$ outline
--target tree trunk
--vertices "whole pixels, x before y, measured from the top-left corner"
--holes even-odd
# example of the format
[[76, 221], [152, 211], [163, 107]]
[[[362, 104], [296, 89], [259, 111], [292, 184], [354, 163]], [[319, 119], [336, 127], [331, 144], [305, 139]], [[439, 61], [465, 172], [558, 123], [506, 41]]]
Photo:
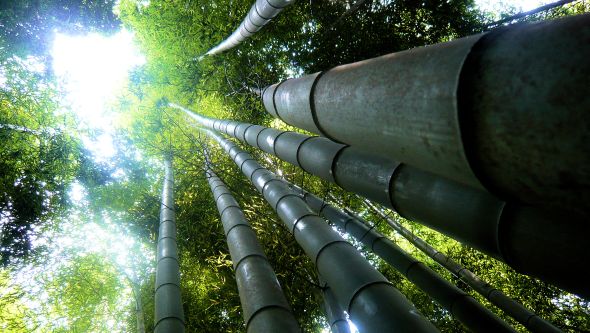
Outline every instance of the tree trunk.
[[431, 297], [471, 331], [476, 332], [515, 332], [513, 329], [469, 295], [441, 277], [427, 266], [404, 251], [391, 241], [374, 229], [366, 225], [363, 220], [351, 216], [334, 207], [310, 193], [299, 190], [301, 196], [313, 210], [352, 236], [381, 258], [427, 294]]
[[160, 223], [157, 250], [157, 260], [155, 290], [155, 333], [181, 333], [185, 331], [184, 318], [180, 288], [180, 279], [179, 266], [176, 237], [176, 224], [174, 206], [174, 181], [171, 160], [165, 159], [165, 174], [162, 193], [162, 200], [160, 214]]
[[262, 99], [268, 112], [289, 124], [362, 149], [376, 153], [480, 189], [485, 188], [505, 200], [515, 200], [534, 205], [547, 205], [577, 210], [590, 217], [590, 112], [590, 92], [586, 83], [590, 73], [590, 27], [590, 14], [531, 24], [516, 25], [453, 41], [409, 50], [334, 68], [326, 71], [281, 82], [266, 88]]
[[248, 13], [238, 28], [226, 39], [219, 44], [208, 51], [205, 55], [214, 55], [228, 50], [236, 46], [251, 36], [258, 31], [286, 7], [294, 2], [294, 0], [257, 0]]
[[284, 295], [281, 287], [274, 272], [257, 240], [256, 236], [246, 219], [236, 200], [223, 182], [209, 167], [207, 162], [206, 175], [220, 214], [235, 272], [247, 332], [301, 332], [298, 324]]
[[371, 332], [393, 332], [397, 331], [428, 332], [437, 332], [436, 328], [419, 314], [417, 309], [375, 269], [370, 264], [352, 245], [347, 242], [318, 216], [317, 217], [299, 196], [272, 173], [261, 166], [246, 152], [230, 141], [211, 131], [204, 131], [218, 142], [274, 209], [306, 253], [314, 263], [319, 273], [332, 288], [338, 301], [348, 312], [353, 322], [358, 326], [360, 331]]
[[177, 105], [170, 104], [182, 110], [205, 127], [223, 132], [275, 156], [323, 179], [337, 184], [343, 188], [393, 209], [404, 217], [426, 225], [508, 264], [519, 272], [538, 277], [571, 292], [590, 297], [586, 281], [586, 267], [579, 262], [590, 262], [590, 252], [586, 251], [586, 235], [590, 233], [590, 226], [584, 218], [573, 212], [536, 208], [504, 202], [484, 191], [375, 155], [336, 143], [321, 137], [311, 137], [301, 134], [232, 121], [207, 118], [195, 114]]
[[[401, 225], [398, 221], [393, 220], [367, 200], [365, 200], [365, 204], [371, 209], [378, 214], [395, 230], [406, 239], [420, 250], [460, 279], [499, 308], [524, 326], [532, 332], [547, 333], [552, 332], [556, 333], [562, 331], [547, 321], [543, 319], [522, 305], [481, 279], [469, 270], [437, 250], [431, 246], [426, 242]], [[348, 210], [347, 214], [352, 215]]]
[[320, 278], [320, 285], [322, 285], [322, 292], [324, 308], [326, 315], [326, 317], [332, 333], [351, 333], [349, 325], [345, 315], [344, 310], [337, 301], [329, 285], [328, 285]]

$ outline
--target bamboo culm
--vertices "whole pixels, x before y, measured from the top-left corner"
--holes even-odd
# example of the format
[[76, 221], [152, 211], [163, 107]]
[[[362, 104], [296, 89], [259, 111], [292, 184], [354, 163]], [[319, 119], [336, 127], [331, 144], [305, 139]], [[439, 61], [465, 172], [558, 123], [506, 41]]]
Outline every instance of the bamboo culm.
[[590, 90], [586, 80], [590, 75], [590, 22], [590, 13], [542, 22], [515, 25], [452, 41], [413, 49], [336, 67], [326, 71], [284, 81], [265, 88], [262, 99], [267, 112], [289, 124], [366, 151], [370, 151], [474, 187], [487, 190], [504, 200], [569, 209], [590, 216], [590, 113]]
[[251, 155], [241, 149], [235, 144], [212, 131], [204, 130], [208, 135], [220, 144], [223, 149], [273, 208], [305, 252], [316, 266], [319, 274], [331, 287], [340, 305], [345, 308], [361, 332], [437, 332], [436, 328], [418, 312], [416, 308], [376, 270], [370, 264], [351, 244], [347, 242], [317, 215], [310, 208], [298, 195], [276, 176], [256, 162]]
[[320, 277], [319, 282], [322, 287], [321, 292], [322, 290], [323, 301], [326, 317], [332, 333], [351, 333], [350, 326], [347, 321], [345, 315], [344, 310], [337, 301], [329, 285], [326, 284]]
[[299, 189], [299, 193], [312, 209], [360, 242], [394, 268], [448, 311], [460, 322], [472, 332], [517, 332], [486, 308], [479, 303], [471, 296], [446, 280], [427, 266], [407, 253], [390, 240], [368, 225], [364, 220], [349, 215], [310, 193]]
[[[323, 179], [337, 184], [345, 189], [391, 208], [406, 218], [426, 225], [508, 264], [519, 272], [537, 277], [585, 297], [590, 297], [585, 278], [587, 274], [586, 267], [578, 263], [590, 261], [590, 254], [586, 249], [586, 235], [590, 233], [590, 226], [585, 219], [570, 211], [537, 208], [504, 202], [484, 191], [394, 161], [334, 142], [322, 137], [316, 137], [239, 122], [203, 117], [175, 104], [170, 105], [182, 110], [204, 127], [220, 131], [252, 146], [258, 148]], [[561, 223], [565, 219], [569, 223]]]
[[[389, 217], [380, 209], [367, 200], [365, 200], [365, 204], [385, 220], [389, 226], [401, 235], [416, 247], [454, 275], [458, 277], [486, 299], [534, 333], [558, 333], [562, 331], [553, 325], [505, 294], [500, 290], [494, 287], [482, 280], [475, 274], [455, 261], [431, 246], [425, 241], [400, 224], [399, 222]], [[354, 216], [351, 211], [345, 210], [349, 215]]]
[[255, 234], [237, 202], [225, 184], [209, 167], [207, 162], [206, 175], [221, 218], [229, 250], [236, 276], [236, 280], [240, 297], [247, 332], [302, 332], [299, 327], [275, 274], [257, 239]]
[[246, 39], [250, 37], [268, 23], [286, 7], [293, 3], [295, 0], [257, 0], [248, 13], [238, 28], [226, 39], [219, 44], [208, 51], [205, 55], [213, 55], [221, 53], [230, 49], [238, 45]]
[[154, 333], [184, 332], [185, 328], [183, 311], [180, 288], [180, 279], [176, 232], [176, 223], [174, 207], [174, 180], [172, 166], [172, 162], [168, 159], [164, 160], [165, 168], [165, 174], [162, 193], [162, 199], [160, 213], [160, 220], [157, 250], [157, 260], [155, 290], [155, 322]]

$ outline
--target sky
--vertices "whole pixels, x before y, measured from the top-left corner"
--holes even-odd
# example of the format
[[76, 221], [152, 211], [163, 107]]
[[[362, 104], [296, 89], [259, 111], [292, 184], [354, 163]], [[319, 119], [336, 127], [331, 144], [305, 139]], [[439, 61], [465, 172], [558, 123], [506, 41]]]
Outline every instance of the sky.
[[[65, 94], [62, 102], [76, 115], [81, 126], [90, 129], [99, 130], [100, 134], [95, 139], [81, 134], [82, 140], [86, 148], [92, 152], [97, 162], [107, 162], [116, 152], [116, 148], [113, 142], [114, 128], [113, 124], [115, 120], [109, 105], [127, 83], [128, 76], [130, 70], [145, 63], [145, 57], [139, 52], [133, 40], [133, 34], [125, 30], [121, 31], [109, 37], [94, 33], [83, 36], [69, 36], [56, 32], [51, 53], [53, 70]], [[86, 190], [78, 182], [74, 182], [69, 191], [69, 198], [77, 205], [84, 205]], [[110, 242], [106, 234], [102, 234], [103, 242], [97, 240], [84, 243], [93, 244], [95, 248], [89, 248], [90, 251], [99, 251], [99, 247], [105, 242]], [[118, 260], [127, 260], [123, 258]]]
[[475, 0], [476, 5], [483, 11], [494, 12], [498, 11], [507, 6], [512, 6], [516, 7], [518, 12], [523, 11], [528, 11], [536, 8], [542, 5], [555, 2], [558, 0]]
[[89, 128], [101, 130], [102, 134], [95, 141], [88, 138], [81, 138], [88, 149], [93, 152], [98, 161], [104, 161], [113, 156], [116, 151], [112, 141], [113, 125], [114, 120], [109, 110], [108, 103], [112, 102], [117, 94], [126, 83], [130, 69], [145, 63], [145, 58], [138, 50], [133, 41], [133, 34], [123, 29], [109, 38], [98, 34], [90, 34], [83, 36], [69, 36], [56, 32], [51, 53], [53, 62], [53, 70], [56, 76], [61, 82], [61, 87], [66, 93], [64, 102], [68, 105], [77, 116], [82, 125]]

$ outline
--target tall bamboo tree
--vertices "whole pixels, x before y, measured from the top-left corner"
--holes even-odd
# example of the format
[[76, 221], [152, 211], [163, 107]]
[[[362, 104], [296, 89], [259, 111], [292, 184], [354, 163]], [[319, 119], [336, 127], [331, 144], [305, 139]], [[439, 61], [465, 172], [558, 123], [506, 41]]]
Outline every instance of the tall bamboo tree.
[[[483, 330], [487, 327], [492, 328], [494, 324], [486, 323], [486, 321], [496, 321], [500, 319], [485, 309], [470, 296], [449, 283], [443, 283], [438, 275], [423, 264], [412, 257], [384, 236], [368, 225], [365, 220], [348, 211], [342, 211], [327, 202], [304, 190], [299, 188], [300, 194], [313, 209], [343, 230], [349, 233], [399, 271], [443, 306], [469, 329], [477, 332]], [[475, 286], [477, 291], [489, 300], [493, 299], [492, 304], [497, 305], [522, 324], [533, 332], [562, 332], [557, 328], [544, 320], [498, 290], [481, 281], [474, 274], [431, 247], [421, 239], [412, 236], [412, 244], [416, 243], [421, 245], [421, 249], [431, 249], [437, 262], [444, 262], [443, 268], [450, 267], [455, 268], [451, 272], [458, 276], [466, 276], [470, 286]], [[395, 230], [403, 230], [406, 235], [412, 233], [397, 223]], [[453, 302], [466, 303], [461, 306]], [[413, 274], [411, 270], [417, 270]]]
[[248, 13], [238, 28], [226, 39], [219, 44], [208, 51], [205, 55], [214, 55], [228, 50], [236, 46], [251, 36], [258, 31], [286, 7], [294, 2], [296, 0], [257, 0]]
[[[383, 218], [388, 224], [393, 229], [401, 235], [417, 248], [454, 275], [458, 277], [486, 299], [509, 315], [524, 326], [533, 332], [560, 332], [560, 330], [553, 325], [505, 294], [500, 290], [490, 285], [468, 269], [434, 248], [425, 241], [400, 224], [399, 222], [387, 216], [384, 212], [367, 200], [364, 200], [365, 204]], [[353, 213], [346, 209], [345, 210], [349, 216], [357, 218]]]
[[299, 326], [283, 293], [282, 289], [270, 264], [257, 240], [256, 235], [250, 226], [237, 202], [225, 184], [211, 169], [208, 162], [206, 164], [206, 176], [218, 208], [223, 225], [231, 258], [236, 274], [236, 279], [242, 305], [244, 319], [247, 332], [300, 332]]
[[156, 280], [155, 285], [155, 326], [154, 330], [156, 333], [183, 332], [185, 328], [184, 321], [184, 315], [181, 298], [180, 285], [180, 277], [176, 235], [176, 223], [174, 205], [174, 179], [171, 160], [167, 158], [164, 162], [165, 170], [165, 175], [163, 184], [160, 214], [160, 222], [158, 238], [157, 255]]
[[130, 281], [130, 283], [134, 299], [137, 333], [145, 333], [145, 324], [143, 304], [141, 297], [141, 292], [139, 284], [134, 281]]
[[320, 276], [320, 281], [322, 289], [323, 302], [327, 320], [330, 327], [332, 333], [350, 333], [351, 331], [343, 309], [338, 302], [335, 297], [329, 285], [322, 281]]
[[361, 331], [374, 332], [406, 331], [421, 332], [433, 332], [437, 331], [399, 291], [393, 287], [387, 279], [370, 265], [351, 244], [346, 241], [309, 208], [301, 198], [282, 181], [255, 161], [251, 155], [241, 149], [235, 144], [212, 131], [204, 130], [208, 135], [219, 143], [244, 174], [277, 212], [284, 224], [316, 266], [319, 274], [331, 287], [340, 305], [346, 309], [352, 319]]
[[486, 189], [506, 200], [557, 207], [564, 207], [590, 215], [590, 173], [588, 169], [590, 162], [590, 115], [590, 93], [585, 83], [590, 73], [590, 44], [583, 42], [590, 37], [590, 15], [586, 14], [538, 23], [512, 26], [444, 43], [409, 50], [338, 67], [269, 86], [263, 93], [263, 103], [270, 114], [292, 125], [359, 148], [377, 153], [480, 189]]
[[446, 309], [458, 320], [470, 330], [476, 332], [515, 332], [512, 328], [490, 311], [479, 303], [475, 299], [446, 280], [423, 263], [413, 257], [373, 228], [369, 227], [363, 220], [349, 215], [310, 193], [298, 189], [301, 196], [312, 209], [342, 230], [348, 233], [389, 264]]

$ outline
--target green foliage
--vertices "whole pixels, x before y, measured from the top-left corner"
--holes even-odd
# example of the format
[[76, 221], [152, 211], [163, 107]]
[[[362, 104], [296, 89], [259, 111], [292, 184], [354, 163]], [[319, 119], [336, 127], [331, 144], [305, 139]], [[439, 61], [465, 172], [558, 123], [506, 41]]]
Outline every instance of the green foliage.
[[76, 174], [80, 152], [79, 142], [71, 135], [67, 126], [72, 126], [70, 117], [56, 115], [58, 107], [58, 93], [52, 84], [44, 79], [40, 72], [34, 68], [41, 66], [36, 58], [23, 59], [14, 56], [8, 57], [4, 54], [0, 54], [0, 75], [5, 81], [0, 87], [0, 189], [0, 223], [1, 253], [0, 264], [5, 265], [18, 258], [26, 258], [31, 251], [31, 238], [36, 233], [41, 231], [40, 227], [65, 208], [66, 202], [66, 189]]
[[[433, 1], [424, 2], [408, 0], [379, 2], [366, 1], [355, 12], [351, 12], [348, 3], [341, 1], [311, 3], [306, 6], [292, 6], [259, 38], [264, 45], [275, 43], [274, 53], [284, 54], [285, 60], [293, 66], [301, 68], [308, 73], [324, 70], [337, 65], [358, 61], [377, 56], [414, 47], [440, 42], [471, 34], [481, 29], [472, 1], [467, 0]], [[296, 17], [298, 27], [293, 30], [293, 21]]]
[[54, 332], [104, 332], [111, 331], [119, 325], [111, 318], [122, 316], [116, 313], [120, 295], [124, 290], [118, 269], [98, 254], [88, 254], [81, 256], [75, 257], [70, 261], [65, 262], [58, 267], [55, 275], [46, 279], [44, 287], [48, 294], [49, 303], [44, 305], [47, 317], [58, 319], [51, 323], [46, 323], [46, 330]]
[[[560, 6], [559, 6], [530, 15], [520, 16], [516, 19], [512, 21], [507, 21], [503, 24], [512, 24], [516, 22], [532, 22], [545, 20], [549, 20], [565, 16], [586, 13], [590, 11], [590, 4], [585, 0], [580, 0]], [[508, 5], [502, 2], [495, 5], [495, 8], [499, 11], [496, 13], [488, 12], [484, 12], [485, 21], [489, 22], [488, 25], [492, 27], [495, 26], [494, 22], [496, 22], [507, 19], [515, 15], [522, 14], [513, 6]]]
[[[80, 136], [94, 136], [78, 127], [71, 112], [61, 104], [64, 92], [60, 91], [51, 70], [48, 54], [54, 28], [63, 33], [82, 33], [90, 31], [114, 31], [119, 24], [112, 11], [113, 1], [85, 1], [0, 1], [0, 249], [2, 270], [0, 280], [0, 330], [12, 332], [49, 331], [112, 331], [127, 312], [125, 281], [139, 283], [143, 282], [140, 265], [133, 266], [134, 272], [130, 274], [114, 264], [116, 259], [93, 254], [61, 256], [59, 266], [55, 261], [62, 244], [55, 243], [60, 231], [67, 230], [72, 238], [72, 222], [82, 229], [86, 225], [78, 219], [116, 220], [122, 227], [120, 231], [130, 229], [148, 239], [155, 233], [153, 221], [143, 215], [150, 213], [142, 208], [151, 205], [150, 180], [146, 180], [148, 166], [139, 165], [133, 155], [136, 151], [129, 149], [119, 154], [115, 160], [102, 164], [97, 163], [91, 153], [82, 147]], [[70, 201], [68, 192], [74, 182], [85, 186], [92, 204]], [[122, 134], [119, 144], [132, 148], [130, 144]], [[38, 285], [31, 287], [32, 274], [37, 279]], [[68, 251], [81, 253], [78, 247]], [[134, 217], [139, 217], [137, 223], [132, 223]]]
[[6, 332], [23, 333], [28, 331], [25, 319], [29, 310], [22, 300], [23, 292], [19, 286], [12, 281], [10, 271], [0, 267], [0, 330]]

